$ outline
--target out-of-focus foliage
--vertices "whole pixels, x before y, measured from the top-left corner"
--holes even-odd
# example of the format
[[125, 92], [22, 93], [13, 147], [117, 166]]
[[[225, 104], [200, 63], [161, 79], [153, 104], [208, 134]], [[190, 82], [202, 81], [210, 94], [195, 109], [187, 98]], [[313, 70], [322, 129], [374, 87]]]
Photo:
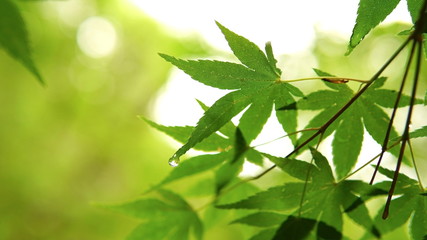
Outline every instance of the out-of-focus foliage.
[[[167, 51], [176, 54], [204, 54], [204, 47], [196, 41], [173, 36], [126, 1], [13, 1], [25, 21], [30, 46], [33, 50], [32, 56], [48, 87], [42, 88], [30, 73], [6, 51], [0, 49], [0, 239], [41, 239], [45, 240], [70, 239], [122, 239], [137, 223], [129, 218], [93, 206], [90, 202], [117, 202], [140, 193], [168, 170], [156, 160], [167, 158], [169, 148], [137, 116], [148, 112], [149, 101], [167, 77], [170, 66], [157, 56], [158, 51]], [[102, 58], [92, 58], [80, 49], [77, 42], [79, 28], [84, 21], [93, 16], [99, 16], [113, 24], [117, 37], [117, 43], [112, 53]], [[11, 23], [10, 28], [17, 27]]]

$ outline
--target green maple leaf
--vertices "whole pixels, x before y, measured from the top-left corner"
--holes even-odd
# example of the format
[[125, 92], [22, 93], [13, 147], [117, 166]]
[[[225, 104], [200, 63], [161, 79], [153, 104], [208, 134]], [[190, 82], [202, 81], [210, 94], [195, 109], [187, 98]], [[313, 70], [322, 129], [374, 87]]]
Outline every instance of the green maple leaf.
[[[295, 182], [287, 183], [282, 186], [277, 186], [261, 192], [237, 202], [216, 206], [222, 209], [254, 209], [268, 211], [293, 211], [295, 213], [284, 218], [280, 215], [274, 215], [275, 219], [264, 227], [271, 227], [277, 225], [277, 222], [281, 217], [283, 220], [280, 226], [276, 228], [276, 232], [273, 239], [283, 239], [288, 228], [301, 228], [301, 231], [295, 231], [295, 239], [300, 239], [313, 229], [315, 222], [317, 225], [317, 235], [329, 239], [342, 239], [342, 227], [343, 223], [342, 216], [344, 212], [355, 222], [378, 236], [378, 232], [374, 226], [373, 222], [369, 215], [368, 210], [364, 202], [358, 197], [366, 192], [371, 192], [373, 187], [361, 181], [348, 181], [336, 182], [329, 164], [325, 157], [314, 149], [311, 149], [315, 164], [303, 163], [295, 163], [299, 160], [282, 159], [281, 160], [287, 163], [280, 169], [301, 180], [306, 178], [301, 173], [310, 173], [311, 178], [308, 179], [306, 191], [302, 205], [299, 204], [303, 195], [304, 183], [300, 182]], [[242, 218], [238, 219], [235, 222], [244, 224], [253, 225], [254, 214]], [[278, 162], [281, 158], [273, 157], [273, 162]], [[276, 214], [262, 212], [264, 216]], [[286, 164], [292, 166], [291, 168], [287, 168]], [[300, 173], [294, 174], [295, 170]], [[271, 233], [271, 228], [267, 231]]]
[[[383, 221], [382, 216], [384, 209], [380, 210], [375, 218], [376, 226], [383, 235], [405, 224], [410, 220], [410, 224], [409, 226], [411, 235], [413, 240], [424, 239], [427, 234], [427, 195], [425, 191], [421, 189], [418, 182], [401, 173], [399, 173], [398, 179], [395, 191], [395, 195], [401, 195], [392, 200], [390, 206], [389, 214], [387, 219]], [[386, 191], [390, 188], [391, 182], [389, 181], [376, 183], [375, 187]], [[380, 167], [379, 172], [391, 179], [393, 179], [394, 173], [393, 171]]]
[[203, 226], [197, 214], [187, 202], [180, 196], [170, 191], [162, 189], [158, 190], [159, 196], [156, 198], [144, 198], [123, 204], [114, 206], [108, 206], [107, 208], [135, 217], [136, 218], [145, 221], [138, 226], [137, 226], [127, 238], [129, 240], [149, 239], [156, 240], [179, 239], [197, 239], [201, 240], [203, 235]]
[[[190, 149], [206, 138], [213, 134], [225, 125], [235, 116], [249, 106], [248, 110], [244, 113], [238, 126], [247, 144], [251, 143], [258, 135], [271, 114], [273, 106], [282, 106], [294, 102], [293, 96], [303, 96], [301, 91], [289, 84], [280, 81], [280, 70], [276, 66], [276, 61], [273, 55], [271, 45], [267, 43], [265, 53], [252, 42], [217, 23], [218, 26], [224, 35], [231, 49], [241, 64], [227, 62], [204, 60], [183, 60], [163, 54], [159, 54], [164, 58], [188, 74], [195, 80], [212, 87], [223, 89], [229, 89], [234, 90], [218, 100], [208, 109], [199, 121], [185, 144], [173, 155], [172, 160], [176, 161]], [[294, 132], [296, 128], [296, 110], [276, 112], [277, 117], [286, 132]]]
[[[214, 133], [194, 146], [194, 149], [206, 152], [218, 152], [215, 154], [200, 155], [188, 159], [184, 161], [172, 170], [170, 174], [162, 181], [157, 185], [150, 189], [151, 190], [159, 188], [165, 184], [215, 168], [218, 168], [215, 172], [215, 188], [217, 193], [235, 179], [242, 170], [243, 160], [245, 159], [255, 164], [259, 165], [263, 165], [263, 158], [261, 153], [250, 147], [245, 140], [240, 129], [230, 121], [217, 131], [224, 135]], [[165, 126], [158, 124], [144, 118], [144, 120], [153, 127], [165, 133], [181, 143], [185, 143], [195, 128], [191, 126]], [[210, 108], [199, 101], [199, 103], [204, 110], [208, 110]]]
[[357, 17], [355, 26], [354, 26], [352, 35], [349, 42], [347, 54], [350, 54], [351, 52], [361, 41], [368, 33], [388, 16], [396, 7], [400, 0], [391, 0], [387, 1], [375, 0], [360, 0], [359, 5], [357, 12]]
[[[350, 54], [353, 50], [364, 38], [370, 31], [381, 23], [397, 6], [400, 0], [390, 0], [386, 1], [376, 0], [359, 0], [359, 6], [357, 12], [356, 22], [351, 35], [346, 55]], [[420, 17], [421, 9], [423, 5], [424, 0], [406, 0], [408, 10], [410, 14], [414, 26]], [[424, 40], [423, 39], [424, 50], [427, 57], [427, 46], [426, 42], [427, 36], [426, 28], [422, 36]]]
[[35, 64], [32, 57], [28, 36], [25, 23], [18, 8], [13, 1], [7, 0], [2, 0], [0, 3], [0, 47], [3, 47], [8, 53], [11, 56], [22, 63], [37, 79], [40, 83], [44, 85], [44, 81]]
[[[349, 173], [356, 163], [362, 147], [364, 127], [375, 141], [382, 145], [387, 127], [390, 120], [382, 108], [392, 108], [397, 95], [396, 91], [379, 88], [383, 85], [386, 78], [378, 78], [366, 92], [362, 95], [333, 123], [328, 127], [322, 137], [325, 138], [335, 132], [334, 138], [332, 144], [333, 160], [338, 178], [342, 178]], [[345, 84], [337, 84], [326, 82], [324, 83], [332, 90], [321, 90], [308, 95], [291, 106], [300, 110], [323, 110], [318, 114], [312, 118], [305, 128], [319, 128], [324, 124], [345, 104], [356, 94]], [[398, 107], [404, 107], [409, 105], [410, 101], [410, 96], [402, 95], [401, 100]], [[310, 137], [313, 133], [308, 131], [302, 133], [299, 143], [303, 142]], [[318, 75], [328, 77], [333, 76], [319, 70], [315, 70]], [[393, 128], [389, 138], [394, 138], [398, 136], [397, 132]], [[399, 150], [396, 148], [389, 150], [393, 155], [398, 156]], [[317, 144], [318, 138], [312, 139], [312, 144]], [[415, 104], [421, 104], [422, 100], [417, 99]]]

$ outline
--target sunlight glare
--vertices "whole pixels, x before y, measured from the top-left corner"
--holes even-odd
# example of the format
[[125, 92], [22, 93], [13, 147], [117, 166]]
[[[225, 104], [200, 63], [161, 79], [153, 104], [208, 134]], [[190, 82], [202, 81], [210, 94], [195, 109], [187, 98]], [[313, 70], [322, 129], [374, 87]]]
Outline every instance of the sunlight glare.
[[112, 23], [108, 20], [102, 17], [96, 16], [87, 18], [84, 22], [80, 24], [77, 34], [77, 40], [79, 48], [87, 55], [93, 58], [99, 58], [107, 56], [112, 53], [116, 46], [117, 38], [117, 34], [115, 29]]

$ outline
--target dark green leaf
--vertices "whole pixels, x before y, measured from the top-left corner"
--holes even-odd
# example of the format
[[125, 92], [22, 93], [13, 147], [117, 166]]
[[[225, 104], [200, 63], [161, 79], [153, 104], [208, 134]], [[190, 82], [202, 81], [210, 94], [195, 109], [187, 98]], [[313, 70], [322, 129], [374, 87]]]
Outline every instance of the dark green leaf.
[[262, 231], [261, 231], [255, 235], [250, 238], [249, 240], [270, 240], [275, 236], [277, 229], [273, 228], [269, 228], [271, 229], [266, 229]]
[[289, 216], [287, 220], [282, 223], [273, 239], [274, 240], [281, 240], [285, 239], [294, 240], [301, 240], [306, 238], [304, 237], [307, 237], [314, 227], [316, 222], [315, 220], [303, 218], [293, 217], [295, 216]]
[[378, 0], [360, 0], [357, 15], [356, 23], [353, 29], [353, 32], [349, 42], [347, 54], [350, 54], [351, 52], [369, 32], [373, 28], [375, 27], [387, 17], [396, 7], [400, 0], [390, 0], [386, 1]]
[[38, 79], [40, 83], [44, 85], [43, 79], [35, 65], [31, 55], [31, 51], [27, 32], [25, 23], [23, 19], [19, 10], [13, 1], [7, 0], [2, 0], [0, 3], [0, 47], [2, 47], [14, 58], [19, 61]]
[[196, 80], [206, 85], [221, 89], [238, 89], [248, 85], [252, 82], [263, 82], [271, 80], [266, 76], [248, 68], [242, 65], [229, 62], [225, 62], [205, 60], [184, 60], [163, 54], [158, 54], [166, 60], [179, 68]]
[[343, 236], [341, 232], [336, 230], [335, 228], [328, 225], [320, 221], [317, 226], [317, 238], [320, 239], [337, 240], [341, 240]]
[[333, 155], [333, 160], [338, 179], [346, 176], [355, 165], [356, 163], [362, 147], [363, 135], [364, 130], [360, 115], [356, 111], [352, 111], [353, 108], [349, 108], [348, 112], [344, 113], [344, 116], [337, 129], [335, 133], [334, 138], [332, 143]]
[[415, 24], [419, 17], [420, 11], [421, 13], [421, 8], [424, 1], [422, 0], [407, 0], [407, 6], [412, 19], [412, 23], [414, 23]]
[[241, 36], [236, 34], [217, 22], [216, 23], [221, 30], [234, 54], [243, 64], [257, 72], [261, 73], [268, 77], [268, 80], [275, 80], [280, 77], [272, 67], [269, 61], [263, 52], [259, 48], [259, 47], [245, 38]]
[[219, 169], [215, 171], [215, 190], [218, 195], [222, 189], [226, 186], [233, 180], [236, 178], [243, 168], [244, 158], [240, 158], [234, 159], [233, 157], [232, 161], [229, 161], [223, 164]]
[[244, 137], [242, 132], [241, 132], [240, 128], [236, 128], [234, 140], [233, 150], [234, 154], [232, 161], [232, 163], [233, 163], [240, 159], [241, 157], [246, 151], [249, 147]]
[[278, 225], [283, 222], [283, 220], [287, 218], [287, 216], [286, 215], [270, 212], [256, 212], [258, 213], [251, 214], [233, 221], [232, 223], [237, 223], [260, 227], [271, 227], [277, 225]]

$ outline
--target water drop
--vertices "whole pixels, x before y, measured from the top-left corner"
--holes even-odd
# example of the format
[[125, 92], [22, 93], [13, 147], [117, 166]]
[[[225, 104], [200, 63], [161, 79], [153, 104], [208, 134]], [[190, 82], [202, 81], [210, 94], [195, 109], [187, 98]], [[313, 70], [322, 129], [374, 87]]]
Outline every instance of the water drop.
[[173, 155], [169, 160], [169, 165], [173, 167], [177, 167], [178, 166], [180, 161], [179, 157], [178, 157], [175, 155]]

